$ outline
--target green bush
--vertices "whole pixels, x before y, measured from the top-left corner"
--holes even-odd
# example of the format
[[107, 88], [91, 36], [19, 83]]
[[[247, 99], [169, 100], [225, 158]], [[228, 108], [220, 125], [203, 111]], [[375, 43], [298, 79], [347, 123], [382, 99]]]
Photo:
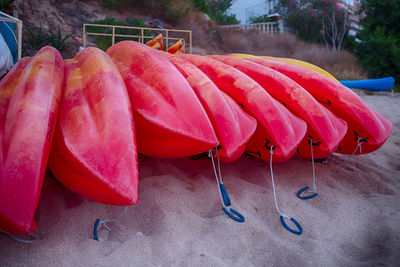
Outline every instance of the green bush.
[[188, 15], [193, 9], [195, 7], [200, 11], [206, 14], [214, 21], [220, 24], [238, 24], [239, 22], [235, 15], [226, 13], [231, 6], [234, 0], [211, 0], [213, 1], [205, 0], [157, 0], [153, 1], [143, 0], [99, 0], [102, 6], [109, 9], [118, 10], [127, 10], [132, 9], [146, 11], [151, 10], [151, 14], [165, 19], [170, 22], [175, 23], [180, 19]]
[[378, 28], [364, 37], [361, 43], [357, 45], [355, 52], [361, 65], [367, 70], [370, 76], [375, 78], [389, 76], [394, 76], [398, 82], [400, 79], [400, 38], [387, 33], [385, 31], [382, 27], [378, 27]]
[[58, 25], [57, 31], [56, 33], [50, 32], [49, 33], [48, 41], [50, 46], [52, 46], [58, 50], [61, 51], [65, 51], [72, 47], [71, 45], [67, 45], [66, 42], [72, 35], [73, 34], [68, 34], [63, 37], [61, 33], [60, 27]]
[[396, 0], [368, 0], [363, 2], [362, 10], [366, 15], [361, 22], [362, 29], [356, 37], [361, 41], [355, 45], [355, 51], [359, 61], [368, 72], [371, 78], [390, 76], [395, 77], [396, 81], [400, 81], [400, 22], [400, 1]]
[[249, 18], [250, 23], [257, 23], [270, 22], [275, 21], [267, 15], [262, 15], [260, 16], [253, 16]]
[[161, 6], [155, 7], [158, 8], [161, 15], [163, 17], [168, 21], [174, 23], [175, 23], [180, 19], [184, 17], [192, 10], [192, 6], [189, 4], [183, 5], [183, 0], [182, 3], [178, 2], [176, 3], [172, 0], [163, 0], [160, 5]]
[[46, 29], [47, 28], [41, 26], [36, 30], [32, 30], [32, 31], [28, 29], [26, 31], [26, 42], [24, 42], [25, 48], [26, 49], [37, 51], [44, 46], [48, 45], [49, 43], [49, 34]]
[[127, 2], [123, 0], [100, 0], [100, 4], [104, 7], [110, 9], [119, 9], [124, 7], [124, 2]]
[[227, 13], [228, 9], [232, 6], [233, 2], [233, 0], [214, 0], [216, 1], [211, 1], [207, 2], [208, 8], [208, 13], [207, 13], [211, 19], [218, 23], [223, 25], [234, 24], [238, 24], [239, 22], [234, 14], [229, 14]]
[[0, 11], [4, 12], [7, 11], [8, 11], [8, 10], [11, 6], [15, 0], [0, 0]]
[[22, 54], [27, 55], [32, 55], [45, 46], [52, 46], [61, 52], [65, 52], [73, 46], [66, 44], [66, 41], [71, 37], [71, 33], [64, 36], [61, 33], [59, 25], [56, 32], [48, 31], [45, 27], [41, 26], [35, 30], [31, 30], [27, 29], [25, 32], [25, 39], [23, 43], [23, 50]]

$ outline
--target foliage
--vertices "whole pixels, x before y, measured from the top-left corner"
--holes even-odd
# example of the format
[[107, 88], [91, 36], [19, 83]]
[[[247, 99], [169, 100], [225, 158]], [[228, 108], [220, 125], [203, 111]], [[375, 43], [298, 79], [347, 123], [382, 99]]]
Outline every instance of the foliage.
[[58, 26], [57, 31], [56, 33], [50, 32], [49, 33], [48, 42], [49, 40], [49, 45], [54, 47], [55, 48], [60, 51], [64, 51], [67, 50], [72, 47], [71, 45], [67, 45], [65, 42], [72, 36], [72, 34], [68, 34], [63, 37], [61, 33], [60, 26]]
[[8, 10], [11, 6], [15, 0], [0, 0], [0, 11], [4, 12]]
[[249, 18], [250, 23], [256, 23], [269, 22], [276, 21], [267, 15], [262, 15], [260, 16], [253, 16]]
[[373, 0], [363, 1], [362, 11], [367, 15], [361, 22], [362, 29], [356, 37], [361, 41], [355, 46], [355, 51], [360, 63], [367, 69], [371, 77], [375, 77], [394, 76], [398, 82], [400, 79], [400, 22], [400, 1], [396, 0], [387, 0], [383, 1]]
[[234, 14], [229, 14], [227, 13], [228, 9], [232, 6], [233, 2], [233, 0], [215, 0], [213, 1], [208, 1], [207, 3], [208, 7], [208, 11], [207, 13], [211, 19], [218, 23], [223, 25], [232, 24], [238, 24], [239, 22]]
[[183, 17], [187, 16], [194, 7], [206, 14], [214, 21], [220, 24], [238, 24], [239, 22], [234, 14], [228, 14], [227, 12], [234, 0], [160, 0], [99, 0], [102, 6], [109, 9], [120, 10], [132, 9], [141, 10], [151, 10], [151, 14], [164, 18], [168, 21], [174, 23]]
[[71, 37], [71, 33], [62, 37], [61, 31], [59, 25], [56, 32], [49, 31], [44, 27], [40, 26], [39, 29], [31, 30], [27, 29], [25, 36], [26, 40], [24, 43], [23, 51], [24, 50], [23, 54], [32, 54], [34, 53], [44, 46], [53, 46], [61, 52], [66, 51], [72, 47], [65, 42]]
[[[107, 17], [102, 20], [90, 21], [89, 24], [110, 25], [124, 26], [143, 27], [147, 27], [142, 20], [134, 18], [130, 18], [125, 22], [116, 20], [115, 18]], [[105, 51], [112, 45], [112, 36], [95, 36], [95, 42], [99, 48]], [[115, 34], [119, 34], [141, 36], [141, 30], [137, 29], [133, 29], [115, 28]], [[94, 33], [101, 33], [112, 34], [112, 28], [107, 27], [87, 26], [87, 31]], [[139, 38], [135, 37], [115, 37], [115, 43], [125, 40], [130, 40], [139, 41]], [[143, 34], [149, 37], [150, 32], [146, 29]]]
[[340, 50], [343, 46], [343, 41], [348, 29], [348, 11], [339, 4], [338, 0], [301, 0], [297, 1], [289, 0], [281, 0], [277, 6], [276, 11], [283, 15], [286, 24], [290, 31], [296, 34], [302, 40], [313, 42], [321, 42], [325, 43], [327, 47], [332, 48], [332, 50]]
[[158, 7], [162, 17], [163, 17], [168, 21], [174, 23], [175, 23], [180, 19], [184, 17], [191, 11], [192, 7], [187, 1], [183, 0], [182, 1], [166, 0], [162, 0], [159, 6]]
[[124, 0], [100, 0], [100, 4], [104, 7], [110, 9], [118, 9], [124, 6]]
[[39, 50], [42, 47], [48, 45], [49, 41], [49, 34], [45, 27], [41, 27], [43, 26], [41, 25], [38, 30], [34, 30], [32, 31], [28, 29], [26, 31], [26, 35], [27, 41], [25, 42], [27, 47], [28, 48], [35, 51]]

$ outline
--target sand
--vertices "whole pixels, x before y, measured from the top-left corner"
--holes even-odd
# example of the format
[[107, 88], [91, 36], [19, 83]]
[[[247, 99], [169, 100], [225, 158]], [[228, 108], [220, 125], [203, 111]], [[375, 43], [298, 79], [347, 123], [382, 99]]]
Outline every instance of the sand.
[[[400, 121], [399, 117], [400, 95], [388, 93], [368, 93], [357, 91], [361, 98], [370, 106], [393, 122], [393, 132], [385, 145], [374, 153], [358, 156], [333, 154], [326, 163], [316, 163], [317, 185], [319, 196], [309, 200], [300, 200], [295, 195], [298, 189], [312, 183], [312, 169], [310, 162], [300, 158], [294, 158], [285, 163], [274, 165], [275, 178], [280, 209], [300, 222], [305, 231], [299, 236], [289, 232], [282, 227], [273, 203], [272, 186], [267, 163], [245, 155], [236, 162], [222, 165], [222, 175], [234, 207], [246, 217], [246, 223], [238, 223], [230, 219], [222, 212], [215, 180], [210, 161], [185, 159], [172, 160], [149, 158], [141, 159], [139, 163], [140, 179], [139, 190], [141, 201], [138, 205], [128, 208], [127, 217], [123, 215], [124, 208], [104, 205], [92, 202], [73, 193], [51, 178], [46, 177], [36, 217], [39, 226], [36, 235], [40, 238], [35, 244], [21, 244], [0, 233], [0, 265], [52, 266], [56, 265], [79, 266], [87, 265], [154, 266], [292, 266], [400, 266]], [[112, 231], [107, 231], [103, 226], [99, 232], [100, 241], [93, 240], [92, 229], [96, 218], [117, 220], [108, 223]]]

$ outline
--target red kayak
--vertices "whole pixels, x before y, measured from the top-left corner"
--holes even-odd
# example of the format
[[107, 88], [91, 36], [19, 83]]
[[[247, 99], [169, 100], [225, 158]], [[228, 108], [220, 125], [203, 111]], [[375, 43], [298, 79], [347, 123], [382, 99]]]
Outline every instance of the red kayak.
[[218, 146], [219, 143], [209, 119], [205, 111], [193, 90], [183, 76], [167, 58], [161, 56], [159, 52], [142, 44], [131, 41], [123, 41], [112, 46], [107, 51], [118, 67], [126, 84], [132, 105], [134, 114], [138, 148], [139, 152], [150, 156], [170, 158], [178, 158], [202, 153]]
[[65, 60], [65, 90], [62, 100], [62, 105], [49, 161], [49, 167], [57, 179], [69, 189], [94, 201], [112, 205], [131, 205], [138, 202], [138, 168], [133, 119], [129, 98], [122, 78], [118, 70], [109, 56], [98, 48], [86, 48], [77, 54], [73, 59]]
[[221, 146], [220, 155], [222, 161], [228, 162], [232, 162], [236, 160], [243, 154], [246, 144], [253, 134], [256, 129], [257, 124], [256, 120], [243, 111], [230, 97], [218, 89], [214, 83], [200, 70], [195, 66], [187, 61], [174, 55], [167, 53], [161, 53], [171, 61], [187, 80], [193, 89], [208, 115]]
[[63, 73], [63, 61], [59, 52], [51, 47], [43, 47], [34, 57], [21, 59], [0, 83], [0, 229], [11, 233], [24, 234], [35, 231], [37, 226], [33, 219], [39, 199], [56, 121], [62, 92]]
[[[246, 59], [278, 71], [287, 76], [299, 84], [305, 89], [317, 100], [337, 116], [347, 122], [348, 130], [344, 138], [339, 144], [338, 153], [351, 154], [355, 152], [355, 154], [367, 153], [375, 151], [385, 143], [392, 130], [392, 123], [388, 120], [367, 106], [354, 92], [337, 82], [317, 72], [294, 65], [276, 61], [264, 59]], [[362, 150], [357, 149], [359, 144], [362, 144]]]
[[236, 69], [228, 65], [213, 59], [207, 57], [196, 55], [182, 54], [178, 56], [188, 61], [196, 66], [208, 76], [215, 84], [218, 88], [228, 94], [252, 116], [257, 119], [258, 125], [255, 133], [247, 145], [246, 149], [251, 155], [266, 160], [270, 160], [270, 153], [269, 148], [275, 146], [273, 161], [278, 162], [282, 162], [288, 160], [295, 152], [300, 142], [303, 138], [306, 132], [306, 123], [289, 112], [285, 107], [270, 96], [261, 86], [248, 76]]
[[313, 143], [313, 158], [325, 158], [332, 154], [338, 147], [340, 142], [347, 132], [347, 126], [346, 122], [340, 119], [318, 102], [303, 88], [298, 84], [286, 76], [276, 71], [256, 63], [241, 59], [227, 56], [208, 56], [212, 58], [232, 66], [241, 71], [257, 82], [274, 98], [285, 105], [293, 114], [304, 120], [307, 124], [307, 131], [306, 135], [301, 142], [297, 150], [298, 154], [304, 157], [311, 158], [310, 139]]

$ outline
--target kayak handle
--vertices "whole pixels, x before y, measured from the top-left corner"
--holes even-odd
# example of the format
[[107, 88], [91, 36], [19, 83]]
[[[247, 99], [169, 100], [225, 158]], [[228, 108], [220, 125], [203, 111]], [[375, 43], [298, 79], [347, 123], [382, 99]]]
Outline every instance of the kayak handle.
[[309, 136], [309, 144], [313, 146], [320, 146], [321, 142], [320, 141], [318, 142], [312, 142], [312, 138], [313, 137]]
[[[298, 229], [298, 230], [293, 229], [289, 227], [286, 223], [284, 219], [284, 216], [281, 215], [280, 218], [282, 224], [284, 228], [288, 230], [289, 231], [294, 234], [301, 235], [303, 230], [301, 226], [294, 218], [290, 218], [291, 221], [295, 224]], [[288, 216], [287, 218], [289, 218]]]
[[268, 146], [270, 143], [271, 142], [267, 139], [266, 138], [265, 148], [272, 151], [276, 149], [276, 146], [272, 145], [273, 146]]
[[222, 207], [222, 210], [232, 219], [238, 222], [242, 223], [246, 220], [244, 218], [239, 212], [232, 208], [229, 208], [229, 212], [228, 209], [226, 207]]
[[226, 206], [230, 206], [231, 204], [230, 198], [228, 193], [224, 185], [224, 184], [221, 183], [220, 186], [221, 194], [224, 202]]
[[368, 141], [368, 137], [363, 138], [359, 138], [359, 134], [356, 132], [354, 132], [355, 136], [355, 139], [359, 142], [367, 142]]
[[310, 188], [309, 186], [306, 186], [304, 187], [297, 192], [297, 197], [301, 199], [310, 199], [315, 197], [319, 195], [317, 194], [319, 193], [315, 192], [313, 194], [302, 196], [301, 194]]
[[100, 220], [101, 219], [97, 218], [94, 225], [93, 232], [94, 240], [99, 241], [98, 234], [97, 235], [98, 228], [99, 222], [100, 224]]

